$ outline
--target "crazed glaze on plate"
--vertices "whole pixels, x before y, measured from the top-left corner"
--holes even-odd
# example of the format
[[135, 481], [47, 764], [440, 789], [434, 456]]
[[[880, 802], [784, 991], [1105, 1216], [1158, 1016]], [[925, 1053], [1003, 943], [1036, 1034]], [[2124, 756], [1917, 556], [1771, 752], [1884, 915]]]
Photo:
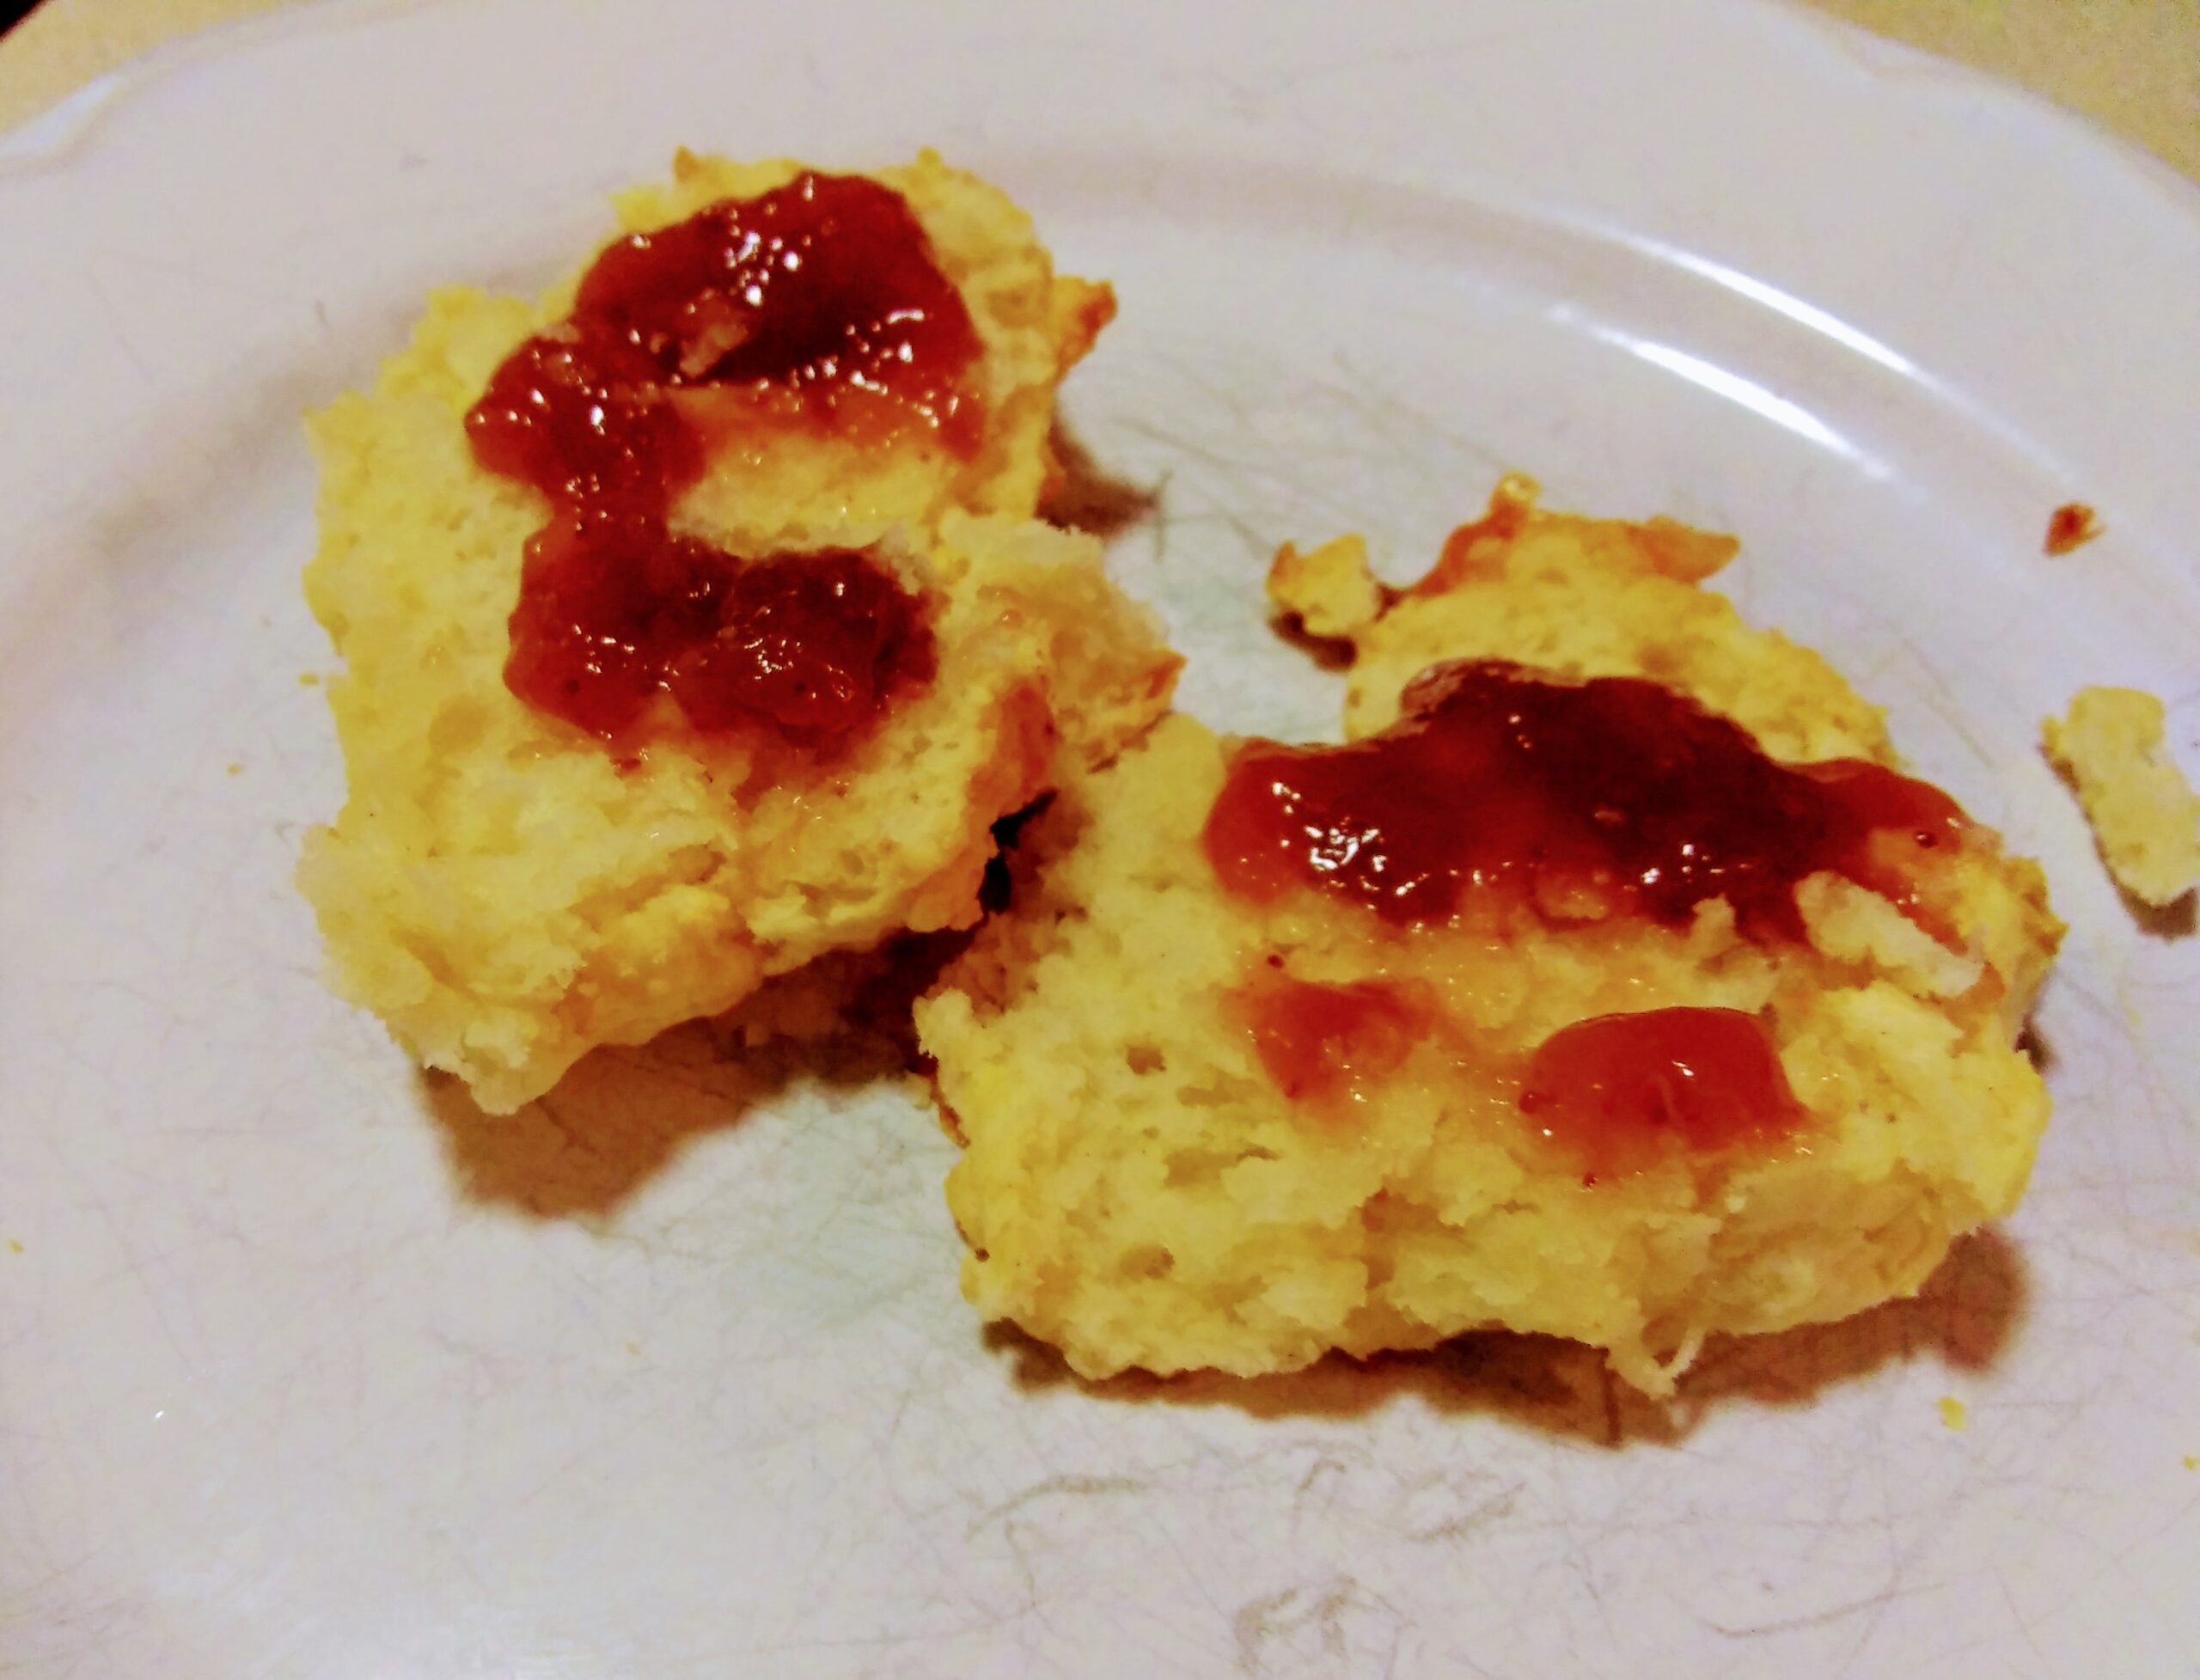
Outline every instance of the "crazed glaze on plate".
[[[470, 6], [339, 6], [241, 34], [130, 89], [67, 151], [8, 158], [0, 197], [9, 340], [0, 449], [0, 1326], [3, 1657], [33, 1671], [192, 1680], [266, 1662], [336, 1677], [479, 1665], [522, 1675], [1113, 1672], [1129, 1659], [1184, 1673], [1618, 1672], [1635, 1674], [2164, 1671], [2200, 1646], [2192, 1471], [2200, 1076], [2177, 1030], [2200, 999], [2200, 947], [2133, 931], [2029, 736], [2080, 682], [2118, 681], [2169, 695], [2173, 742], [2192, 746], [2200, 409], [2200, 222], [2191, 192], [2018, 98], [1959, 81], [1885, 77], [1780, 11], [1739, 3], [1384, 8], [1335, 36], [1321, 14], [1129, 3], [1072, 17], [822, 6], [726, 22], [702, 0], [617, 9], [486, 0]], [[2048, 864], [2074, 939], [2039, 1023], [2061, 1107], [2024, 1211], [1905, 1310], [1707, 1361], [1679, 1422], [1616, 1409], [1562, 1357], [1503, 1343], [1252, 1393], [1088, 1394], [968, 1323], [938, 1190], [950, 1145], [895, 1088], [776, 1087], [688, 1040], [582, 1071], [550, 1109], [486, 1126], [319, 990], [309, 919], [287, 886], [300, 820], [333, 805], [334, 751], [298, 674], [326, 658], [294, 587], [312, 528], [297, 412], [372, 366], [435, 281], [537, 282], [601, 219], [600, 191], [657, 169], [678, 143], [864, 164], [932, 143], [1030, 202], [1064, 263], [1116, 279], [1125, 311], [1067, 399], [1093, 456], [1160, 497], [1116, 545], [1123, 580], [1161, 602], [1195, 665], [1183, 699], [1221, 727], [1314, 734], [1336, 695], [1262, 626], [1258, 582], [1274, 543], [1365, 528], [1380, 556], [1423, 556], [1498, 468], [1533, 468], [1558, 503], [1738, 529], [1751, 615], [1794, 628], [1891, 708], [1922, 771]], [[2037, 553], [2046, 513], [2072, 498], [2099, 508], [2107, 535], [2050, 570]], [[541, 88], [596, 89], [559, 124], [532, 121]]]

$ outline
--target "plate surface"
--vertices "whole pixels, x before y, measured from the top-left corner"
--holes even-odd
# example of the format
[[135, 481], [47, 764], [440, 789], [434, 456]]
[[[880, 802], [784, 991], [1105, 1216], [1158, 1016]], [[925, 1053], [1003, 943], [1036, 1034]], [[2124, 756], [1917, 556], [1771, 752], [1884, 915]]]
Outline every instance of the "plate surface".
[[[170, 54], [0, 146], [0, 1666], [50, 1677], [650, 1676], [2187, 1674], [2199, 1672], [2200, 942], [2136, 929], [2034, 746], [2037, 721], [2083, 681], [2130, 681], [2170, 696], [2179, 750], [2200, 743], [2200, 198], [2028, 101], [1778, 9], [1728, 0], [1301, 7], [1119, 0], [1104, 9], [487, 0], [324, 7]], [[950, 1148], [906, 1089], [721, 1064], [690, 1039], [592, 1065], [541, 1109], [487, 1123], [420, 1084], [377, 1029], [321, 990], [314, 928], [288, 882], [302, 828], [334, 810], [341, 775], [314, 672], [330, 657], [297, 597], [314, 492], [298, 414], [372, 370], [433, 283], [539, 284], [607, 227], [601, 196], [681, 145], [863, 166], [934, 144], [1028, 204], [1066, 266], [1115, 279], [1124, 314], [1066, 396], [1071, 422], [1106, 469], [1159, 494], [1113, 553], [1193, 657], [1182, 701], [1220, 726], [1330, 734], [1339, 692], [1263, 628], [1258, 583], [1273, 545], [1360, 528], [1402, 575], [1513, 466], [1567, 507], [1682, 516], [1744, 535], [1730, 586], [1750, 613], [1818, 645], [1881, 703], [1914, 761], [2046, 864], [2072, 937], [2038, 1020], [2059, 1109], [2020, 1213], [1958, 1253], [1922, 1298], [1842, 1326], [1714, 1350], [1671, 1420], [1616, 1399], [1586, 1358], [1501, 1339], [1280, 1383], [1096, 1394], [969, 1317], [938, 1188]], [[2107, 535], [2062, 561], [2040, 553], [2049, 510], [2075, 498], [2100, 508]]]

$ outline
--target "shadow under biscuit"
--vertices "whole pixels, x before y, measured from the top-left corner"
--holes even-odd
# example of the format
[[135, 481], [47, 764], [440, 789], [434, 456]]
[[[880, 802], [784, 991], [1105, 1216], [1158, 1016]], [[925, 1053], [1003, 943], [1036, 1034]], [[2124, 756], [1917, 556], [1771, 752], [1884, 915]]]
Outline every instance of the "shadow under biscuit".
[[2166, 941], [2191, 938], [2200, 928], [2200, 892], [2190, 889], [2166, 904], [2157, 905], [2139, 897], [2119, 882], [2116, 888], [2127, 912], [2144, 936]]
[[906, 938], [875, 952], [828, 956], [773, 981], [730, 1016], [675, 1027], [644, 1046], [599, 1048], [574, 1066], [549, 1092], [510, 1115], [487, 1115], [455, 1078], [437, 1072], [419, 1075], [427, 1111], [442, 1132], [446, 1157], [461, 1194], [474, 1202], [507, 1207], [544, 1220], [608, 1216], [668, 1166], [694, 1139], [732, 1127], [798, 1081], [846, 1089], [908, 1073], [917, 1065], [910, 1005], [969, 938], [957, 934]]
[[2031, 1062], [2036, 1072], [2044, 1078], [2053, 1072], [2060, 1060], [2051, 1043], [2040, 1029], [2036, 1016], [2027, 1018], [2015, 1046]]
[[1317, 669], [1336, 674], [1350, 669], [1356, 659], [1356, 645], [1348, 637], [1328, 637], [1308, 630], [1300, 614], [1286, 613], [1273, 615], [1268, 622], [1273, 633], [1308, 659]]
[[1991, 1370], [2014, 1339], [2027, 1309], [2028, 1286], [2020, 1254], [1999, 1231], [1989, 1228], [1960, 1239], [1915, 1298], [1885, 1304], [1837, 1323], [1807, 1326], [1769, 1336], [1724, 1338], [1711, 1342], [1682, 1383], [1673, 1408], [1688, 1424], [1719, 1405], [1736, 1401], [1772, 1406], [1806, 1403], [1833, 1387], [1927, 1356], [1953, 1370], [1973, 1374]]
[[690, 1139], [732, 1127], [783, 1086], [788, 1074], [764, 1056], [724, 1060], [702, 1029], [683, 1026], [643, 1047], [596, 1050], [571, 1069], [554, 1089], [510, 1115], [488, 1115], [475, 1104], [461, 1081], [440, 1072], [420, 1076], [429, 1110], [442, 1131], [446, 1156], [459, 1191], [470, 1201], [507, 1207], [545, 1220], [608, 1215], [672, 1161]]
[[1802, 1405], [1842, 1384], [1928, 1355], [1967, 1373], [1990, 1369], [2013, 1339], [2025, 1311], [2026, 1286], [2020, 1255], [2000, 1233], [1989, 1230], [1960, 1239], [1915, 1298], [1887, 1303], [1848, 1319], [1759, 1337], [1714, 1337], [1684, 1378], [1672, 1401], [1659, 1403], [1614, 1378], [1598, 1349], [1555, 1338], [1492, 1331], [1462, 1335], [1425, 1353], [1384, 1353], [1360, 1361], [1334, 1354], [1300, 1372], [1244, 1379], [1208, 1371], [1165, 1378], [1137, 1372], [1093, 1383], [1078, 1379], [1053, 1349], [1008, 1325], [987, 1327], [986, 1346], [1011, 1362], [1012, 1380], [1026, 1390], [1077, 1384], [1098, 1399], [1119, 1402], [1233, 1407], [1260, 1418], [1362, 1416], [1410, 1393], [1439, 1412], [1489, 1416], [1568, 1441], [1616, 1448], [1633, 1443], [1678, 1445], [1714, 1410], [1733, 1404]]
[[1107, 541], [1142, 522], [1159, 507], [1160, 490], [1112, 475], [1057, 418], [1048, 440], [1057, 469], [1036, 512], [1048, 523]]

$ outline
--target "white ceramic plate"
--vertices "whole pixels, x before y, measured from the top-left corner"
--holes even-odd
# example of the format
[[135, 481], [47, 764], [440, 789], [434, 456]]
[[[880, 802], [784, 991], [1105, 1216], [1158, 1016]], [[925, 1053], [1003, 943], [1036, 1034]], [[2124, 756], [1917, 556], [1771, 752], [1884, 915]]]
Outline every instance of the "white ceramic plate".
[[[2171, 695], [2181, 749], [2200, 732], [2200, 206], [2189, 186], [2025, 101], [1786, 11], [1745, 3], [1042, 7], [481, 3], [317, 9], [126, 72], [0, 149], [0, 1669], [89, 1677], [1332, 1675], [2191, 1675], [2200, 1645], [2200, 943], [2136, 932], [2033, 746], [2037, 720], [2082, 681], [2129, 681]], [[603, 190], [657, 170], [676, 144], [863, 165], [934, 144], [1025, 200], [1067, 266], [1116, 279], [1124, 311], [1067, 400], [1102, 462], [1163, 491], [1159, 515], [1116, 543], [1122, 578], [1160, 603], [1194, 661], [1182, 699], [1220, 725], [1324, 733], [1338, 693], [1263, 629], [1257, 582], [1273, 543], [1360, 528], [1405, 572], [1510, 465], [1536, 471], [1560, 504], [1706, 521], [1746, 539], [1732, 583], [1749, 611], [1822, 645], [1891, 712], [1913, 759], [2047, 864], [2073, 935], [2039, 1020], [2059, 1108], [2023, 1211], [1953, 1261], [1920, 1303], [1712, 1356], [1671, 1424], [1610, 1397], [1585, 1360], [1488, 1338], [1427, 1359], [1140, 1397], [1088, 1393], [962, 1308], [939, 1187], [950, 1148], [904, 1090], [757, 1084], [684, 1044], [614, 1062], [501, 1128], [433, 1101], [377, 1030], [321, 991], [313, 926], [288, 882], [301, 828], [337, 805], [340, 772], [312, 671], [329, 657], [295, 587], [313, 532], [299, 411], [369, 372], [433, 282], [536, 283], [604, 228]], [[2108, 535], [2065, 560], [2040, 553], [2050, 509], [2075, 497], [2100, 507]]]

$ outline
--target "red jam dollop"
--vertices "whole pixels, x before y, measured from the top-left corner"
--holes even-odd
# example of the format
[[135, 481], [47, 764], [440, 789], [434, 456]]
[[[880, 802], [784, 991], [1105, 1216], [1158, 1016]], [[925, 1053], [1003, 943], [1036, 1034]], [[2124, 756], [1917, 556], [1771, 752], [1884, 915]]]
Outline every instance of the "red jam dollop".
[[1367, 1087], [1395, 1074], [1415, 1044], [1431, 1033], [1437, 1012], [1425, 987], [1378, 979], [1332, 985], [1274, 974], [1262, 974], [1235, 994], [1265, 1071], [1286, 1098], [1333, 1109], [1364, 1096]]
[[876, 722], [895, 695], [931, 680], [936, 651], [921, 602], [870, 554], [849, 551], [742, 559], [669, 529], [671, 500], [703, 473], [711, 437], [730, 426], [798, 425], [865, 438], [926, 428], [959, 455], [975, 449], [983, 412], [967, 388], [981, 348], [970, 315], [904, 199], [873, 180], [809, 173], [754, 199], [722, 201], [675, 225], [619, 241], [583, 277], [571, 315], [509, 356], [466, 418], [470, 443], [484, 468], [540, 489], [553, 504], [551, 518], [528, 545], [506, 682], [527, 703], [613, 742], [639, 728], [663, 695], [700, 731], [767, 727], [796, 745], [822, 751]]
[[1697, 1155], [1774, 1147], [1791, 1136], [1808, 1117], [1789, 1086], [1773, 1047], [1754, 1016], [1727, 1009], [1683, 1007], [1600, 1017], [1568, 1025], [1543, 1042], [1533, 1054], [1518, 1103], [1531, 1126], [1580, 1166], [1587, 1182], [1639, 1170], [1676, 1146]]
[[1506, 662], [1481, 661], [1433, 667], [1408, 689], [1402, 719], [1378, 736], [1342, 747], [1293, 747], [1255, 741], [1238, 748], [1203, 831], [1205, 851], [1227, 891], [1263, 905], [1304, 887], [1335, 894], [1398, 926], [1441, 923], [1477, 907], [1526, 906], [1554, 922], [1633, 914], [1665, 926], [1683, 926], [1704, 900], [1726, 897], [1748, 937], [1798, 938], [1803, 932], [1794, 889], [1809, 874], [1831, 871], [1889, 898], [1935, 932], [1915, 883], [1912, 864], [1959, 841], [1967, 822], [1957, 803], [1936, 789], [1864, 761], [1846, 760], [1792, 767], [1770, 760], [1745, 730], [1662, 685], [1635, 678], [1549, 681]]
[[2050, 517], [2043, 550], [2050, 557], [2064, 557], [2100, 534], [2095, 510], [2083, 503], [2069, 503], [2056, 507]]

